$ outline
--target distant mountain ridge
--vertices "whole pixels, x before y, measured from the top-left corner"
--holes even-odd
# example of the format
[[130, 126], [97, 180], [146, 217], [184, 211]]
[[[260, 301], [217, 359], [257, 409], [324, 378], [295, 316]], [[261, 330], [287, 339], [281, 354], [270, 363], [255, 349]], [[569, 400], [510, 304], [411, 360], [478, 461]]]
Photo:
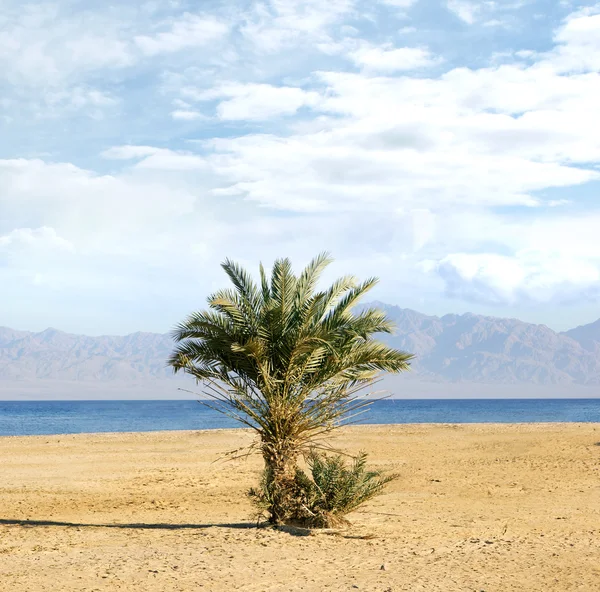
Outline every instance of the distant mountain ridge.
[[[417, 356], [413, 364], [414, 376], [439, 382], [467, 382], [491, 384], [584, 385], [600, 385], [600, 320], [559, 334], [544, 325], [529, 324], [515, 319], [496, 318], [468, 313], [460, 315], [428, 316], [412, 310], [376, 302], [368, 304], [383, 308], [396, 324], [396, 334], [381, 338], [393, 346], [413, 353]], [[124, 336], [106, 336], [94, 337], [65, 333], [52, 328], [36, 333], [0, 327], [0, 389], [3, 381], [65, 381], [86, 383], [95, 382], [109, 384], [172, 380], [172, 372], [166, 365], [166, 359], [174, 346], [169, 335], [139, 332]]]
[[578, 342], [583, 347], [587, 350], [600, 355], [600, 319], [587, 325], [579, 326], [564, 333], [567, 336]]
[[21, 380], [44, 379], [78, 381], [129, 381], [162, 378], [167, 378], [173, 374], [166, 364], [166, 360], [174, 343], [168, 335], [138, 332], [124, 336], [105, 336], [93, 337], [66, 333], [50, 328], [38, 333], [18, 331], [0, 326], [0, 380]]
[[461, 315], [449, 314], [442, 317], [428, 316], [411, 310], [376, 302], [396, 323], [396, 335], [384, 337], [386, 343], [413, 353], [417, 356], [413, 365], [416, 372], [422, 376], [450, 381], [461, 381], [509, 384], [565, 384], [600, 385], [600, 320], [562, 333], [557, 333], [546, 326], [527, 323], [516, 319], [498, 318], [466, 313]]

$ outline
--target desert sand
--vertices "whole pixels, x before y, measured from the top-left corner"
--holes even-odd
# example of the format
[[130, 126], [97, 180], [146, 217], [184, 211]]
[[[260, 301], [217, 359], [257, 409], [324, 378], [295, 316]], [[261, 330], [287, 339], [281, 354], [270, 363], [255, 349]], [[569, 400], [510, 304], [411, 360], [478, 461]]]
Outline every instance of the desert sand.
[[241, 430], [0, 438], [0, 590], [9, 592], [66, 591], [177, 591], [206, 590], [289, 591], [293, 590], [434, 591], [599, 591], [600, 583], [600, 424], [441, 425], [367, 426], [344, 428], [334, 439], [336, 445], [349, 451], [368, 450], [372, 464], [401, 474], [382, 496], [349, 517], [354, 525], [346, 530], [322, 532], [255, 528], [253, 510], [243, 492], [257, 480], [261, 458], [221, 461], [222, 453], [249, 444], [251, 433]]

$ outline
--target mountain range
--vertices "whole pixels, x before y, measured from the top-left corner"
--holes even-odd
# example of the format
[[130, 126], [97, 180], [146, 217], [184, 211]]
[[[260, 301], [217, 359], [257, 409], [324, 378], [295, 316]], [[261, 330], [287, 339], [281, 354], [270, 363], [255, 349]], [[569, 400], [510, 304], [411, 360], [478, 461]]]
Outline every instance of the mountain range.
[[600, 385], [600, 321], [559, 333], [543, 325], [530, 324], [516, 319], [491, 317], [466, 313], [461, 315], [429, 316], [414, 311], [376, 302], [377, 307], [384, 309], [397, 326], [395, 335], [383, 338], [391, 345], [415, 354], [414, 370], [420, 375], [450, 381], [469, 381], [485, 383], [520, 384], [565, 384]]
[[[491, 385], [536, 386], [587, 387], [584, 391], [595, 394], [600, 383], [600, 320], [559, 334], [544, 325], [529, 324], [516, 319], [498, 318], [471, 314], [432, 316], [379, 302], [371, 303], [385, 310], [396, 326], [395, 334], [381, 336], [388, 344], [416, 355], [408, 380], [436, 384], [438, 390], [445, 384]], [[0, 396], [33, 396], [39, 391], [55, 397], [66, 390], [126, 392], [137, 387], [140, 396], [149, 391], [175, 390], [182, 379], [174, 376], [165, 361], [174, 345], [169, 335], [139, 332], [124, 336], [91, 336], [69, 334], [52, 328], [36, 333], [0, 327]]]

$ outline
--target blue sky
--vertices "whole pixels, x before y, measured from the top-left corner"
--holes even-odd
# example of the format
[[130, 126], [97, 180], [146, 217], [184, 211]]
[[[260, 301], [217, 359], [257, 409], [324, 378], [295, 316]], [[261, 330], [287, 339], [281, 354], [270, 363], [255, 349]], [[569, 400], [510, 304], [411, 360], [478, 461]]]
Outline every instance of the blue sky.
[[218, 263], [230, 256], [252, 269], [285, 254], [300, 267], [319, 251], [329, 250], [336, 259], [327, 279], [349, 272], [382, 278], [372, 297], [432, 314], [467, 311], [520, 318], [562, 330], [600, 317], [600, 4], [534, 1], [331, 0], [201, 1], [100, 2], [68, 0], [46, 3], [1, 0], [0, 9], [0, 325], [39, 331], [47, 326], [95, 334], [168, 329], [192, 309], [204, 307], [206, 294], [226, 283]]

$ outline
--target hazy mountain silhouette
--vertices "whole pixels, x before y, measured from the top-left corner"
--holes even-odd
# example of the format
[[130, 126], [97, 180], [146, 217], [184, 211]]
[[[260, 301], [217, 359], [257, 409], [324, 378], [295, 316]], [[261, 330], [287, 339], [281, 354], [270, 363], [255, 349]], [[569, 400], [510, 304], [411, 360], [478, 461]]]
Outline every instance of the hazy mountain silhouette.
[[[466, 313], [461, 315], [428, 316], [415, 311], [377, 302], [395, 322], [397, 329], [394, 335], [382, 337], [386, 342], [417, 355], [411, 377], [438, 383], [471, 383], [505, 385], [600, 385], [600, 320], [560, 334], [545, 326], [526, 323], [515, 319], [497, 318]], [[172, 371], [165, 364], [173, 345], [169, 335], [139, 332], [124, 336], [106, 336], [94, 337], [71, 334], [50, 328], [38, 333], [0, 328], [0, 390], [27, 383], [33, 393], [42, 383], [49, 392], [54, 392], [54, 384], [96, 385], [92, 388], [116, 388], [123, 385], [152, 385], [175, 390]]]
[[38, 333], [23, 332], [0, 327], [0, 380], [47, 379], [88, 381], [99, 381], [130, 380], [154, 378], [166, 378], [174, 373], [166, 367], [166, 360], [172, 348], [173, 342], [168, 335], [140, 332], [124, 336], [107, 336], [93, 337], [66, 333], [50, 328]]
[[600, 354], [600, 319], [595, 322], [572, 329], [563, 334], [578, 342], [582, 347], [591, 352], [598, 354]]
[[600, 320], [564, 333], [557, 333], [546, 326], [527, 323], [514, 319], [490, 317], [468, 313], [460, 315], [449, 314], [442, 317], [430, 316], [378, 302], [378, 306], [384, 309], [397, 325], [396, 335], [384, 337], [388, 343], [416, 354], [414, 369], [419, 375], [453, 381], [467, 381], [510, 384], [570, 384], [595, 385], [600, 383]]

